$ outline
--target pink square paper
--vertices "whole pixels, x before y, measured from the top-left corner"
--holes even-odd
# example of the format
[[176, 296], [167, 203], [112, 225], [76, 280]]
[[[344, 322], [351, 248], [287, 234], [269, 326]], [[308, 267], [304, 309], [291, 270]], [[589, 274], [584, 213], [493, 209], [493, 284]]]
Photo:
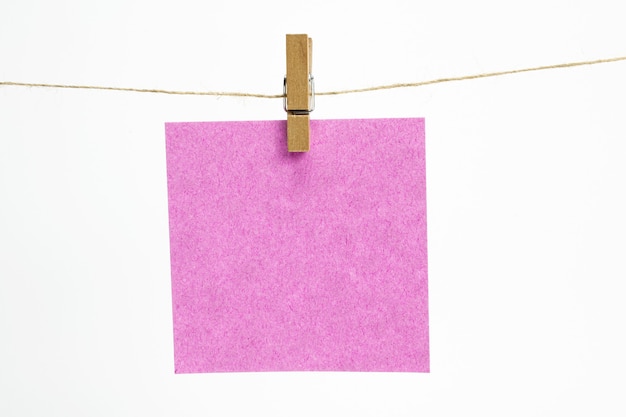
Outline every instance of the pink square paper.
[[166, 123], [175, 367], [175, 373], [279, 371], [378, 371], [429, 372], [424, 119], [311, 120], [311, 152], [290, 154], [286, 150], [286, 121]]

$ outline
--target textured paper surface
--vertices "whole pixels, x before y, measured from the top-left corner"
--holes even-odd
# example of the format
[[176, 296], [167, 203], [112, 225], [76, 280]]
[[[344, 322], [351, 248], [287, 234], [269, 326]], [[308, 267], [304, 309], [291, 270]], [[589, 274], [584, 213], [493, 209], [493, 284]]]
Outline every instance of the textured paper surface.
[[311, 120], [311, 152], [290, 154], [286, 150], [286, 121], [166, 123], [166, 130], [175, 356], [175, 373], [271, 371], [429, 371], [424, 119], [376, 119], [368, 120]]

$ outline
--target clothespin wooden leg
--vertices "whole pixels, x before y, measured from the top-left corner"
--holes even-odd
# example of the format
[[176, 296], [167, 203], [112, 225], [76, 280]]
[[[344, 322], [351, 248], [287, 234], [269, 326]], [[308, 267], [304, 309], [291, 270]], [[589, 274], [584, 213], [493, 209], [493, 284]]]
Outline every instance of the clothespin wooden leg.
[[310, 148], [309, 114], [312, 110], [313, 88], [311, 71], [312, 65], [312, 40], [305, 34], [303, 35], [286, 35], [286, 45], [287, 73], [285, 83], [285, 109], [287, 113], [287, 140], [289, 152], [307, 152]]
[[310, 148], [310, 118], [309, 114], [301, 114], [303, 115], [287, 113], [287, 126], [288, 148], [289, 152], [307, 152]]

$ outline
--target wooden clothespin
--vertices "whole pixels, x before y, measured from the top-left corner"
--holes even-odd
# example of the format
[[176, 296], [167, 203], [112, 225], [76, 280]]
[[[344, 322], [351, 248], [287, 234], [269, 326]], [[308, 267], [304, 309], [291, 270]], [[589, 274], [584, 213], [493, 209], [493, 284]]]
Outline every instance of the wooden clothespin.
[[309, 139], [310, 135], [309, 126], [309, 114], [314, 108], [314, 86], [312, 72], [312, 39], [305, 34], [290, 35], [286, 34], [286, 75], [284, 83], [284, 108], [287, 113], [287, 140], [289, 152], [309, 152]]

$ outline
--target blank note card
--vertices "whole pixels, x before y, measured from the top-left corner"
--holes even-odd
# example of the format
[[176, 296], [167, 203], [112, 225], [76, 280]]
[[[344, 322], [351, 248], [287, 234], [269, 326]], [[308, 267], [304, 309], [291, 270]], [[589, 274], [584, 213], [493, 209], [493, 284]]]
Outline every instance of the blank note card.
[[167, 123], [166, 130], [175, 358], [175, 373], [283, 371], [378, 371], [429, 372], [429, 357], [424, 119], [334, 120], [311, 120], [311, 152], [289, 154], [286, 148], [286, 121]]

